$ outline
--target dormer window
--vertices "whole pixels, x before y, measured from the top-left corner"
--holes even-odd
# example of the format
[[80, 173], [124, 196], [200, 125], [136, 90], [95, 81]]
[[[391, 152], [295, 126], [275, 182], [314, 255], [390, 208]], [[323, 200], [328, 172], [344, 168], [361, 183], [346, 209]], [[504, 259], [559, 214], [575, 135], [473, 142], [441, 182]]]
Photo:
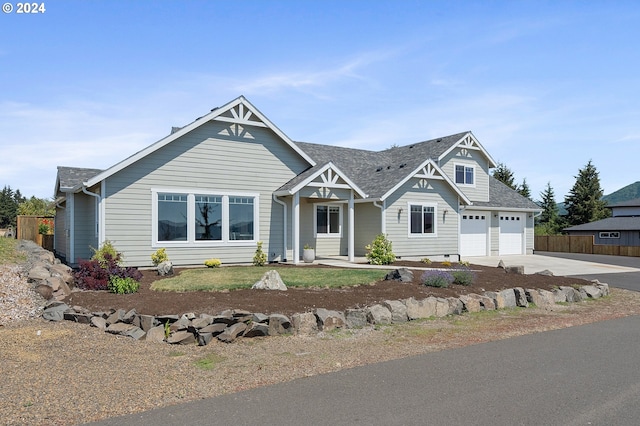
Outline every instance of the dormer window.
[[469, 166], [463, 165], [457, 164], [459, 165], [455, 165], [455, 183], [459, 185], [474, 185], [475, 181], [475, 166]]

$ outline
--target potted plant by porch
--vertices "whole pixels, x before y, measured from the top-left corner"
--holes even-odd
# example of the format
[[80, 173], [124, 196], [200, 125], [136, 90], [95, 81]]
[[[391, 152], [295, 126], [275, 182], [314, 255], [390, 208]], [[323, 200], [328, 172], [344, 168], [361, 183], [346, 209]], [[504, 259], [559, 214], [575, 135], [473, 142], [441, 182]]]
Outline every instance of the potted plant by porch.
[[313, 248], [307, 244], [305, 244], [303, 250], [303, 261], [306, 263], [313, 263], [315, 259], [315, 252], [314, 248]]

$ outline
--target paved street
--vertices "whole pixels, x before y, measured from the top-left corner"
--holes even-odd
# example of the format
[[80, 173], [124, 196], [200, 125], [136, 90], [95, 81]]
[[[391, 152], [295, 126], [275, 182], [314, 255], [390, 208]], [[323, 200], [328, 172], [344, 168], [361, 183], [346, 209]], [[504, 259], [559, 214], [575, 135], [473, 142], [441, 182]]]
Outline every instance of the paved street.
[[107, 420], [96, 425], [245, 425], [354, 425], [444, 425], [463, 424], [486, 425], [637, 425], [640, 414], [640, 373], [635, 355], [640, 345], [640, 316], [620, 319], [525, 336], [356, 368], [281, 384], [151, 411], [141, 414]]

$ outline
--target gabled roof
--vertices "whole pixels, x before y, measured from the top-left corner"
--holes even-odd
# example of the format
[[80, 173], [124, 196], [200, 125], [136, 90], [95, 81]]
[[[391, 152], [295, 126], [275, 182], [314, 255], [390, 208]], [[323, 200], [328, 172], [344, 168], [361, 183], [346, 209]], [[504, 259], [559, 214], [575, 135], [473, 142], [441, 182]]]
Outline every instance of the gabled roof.
[[54, 195], [59, 191], [68, 192], [80, 187], [82, 183], [99, 174], [104, 171], [100, 169], [84, 168], [59, 166], [58, 165], [57, 170], [56, 186], [54, 190]]
[[640, 198], [636, 198], [631, 200], [623, 201], [617, 203], [611, 204], [607, 206], [608, 208], [627, 207], [640, 207]]
[[[314, 166], [297, 176], [275, 192], [278, 195], [290, 195], [297, 192], [307, 185], [312, 186], [317, 186], [321, 187], [326, 185], [327, 188], [339, 188], [341, 187], [353, 189], [360, 198], [367, 198], [367, 194], [360, 189], [350, 178], [331, 162], [328, 163]], [[345, 183], [341, 184], [337, 180], [341, 180]], [[320, 177], [320, 182], [314, 181]]]
[[472, 208], [484, 208], [494, 210], [497, 208], [507, 208], [511, 210], [532, 211], [540, 211], [542, 210], [537, 204], [493, 177], [489, 176], [489, 202], [480, 202], [474, 201]]
[[640, 231], [640, 217], [611, 217], [600, 220], [584, 224], [568, 227], [563, 230], [567, 231]]
[[[373, 151], [299, 142], [295, 143], [306, 152], [319, 164], [325, 164], [331, 162], [350, 177], [371, 199], [382, 199], [387, 196], [389, 191], [417, 173], [431, 160], [431, 164], [437, 167], [437, 162], [451, 147], [461, 143], [470, 132], [465, 132], [457, 134], [404, 146], [391, 148], [383, 151]], [[298, 175], [280, 189], [289, 189], [296, 185], [300, 180]], [[460, 193], [466, 199], [462, 193], [445, 175], [441, 173], [456, 192]]]
[[302, 150], [287, 136], [243, 96], [241, 96], [221, 107], [213, 109], [211, 112], [197, 119], [191, 123], [181, 128], [173, 128], [171, 134], [138, 152], [124, 160], [98, 174], [88, 179], [82, 183], [88, 187], [94, 185], [152, 153], [208, 122], [214, 120], [233, 123], [244, 126], [250, 126], [265, 127], [270, 129], [284, 141], [288, 145], [311, 165], [315, 165], [315, 161]]

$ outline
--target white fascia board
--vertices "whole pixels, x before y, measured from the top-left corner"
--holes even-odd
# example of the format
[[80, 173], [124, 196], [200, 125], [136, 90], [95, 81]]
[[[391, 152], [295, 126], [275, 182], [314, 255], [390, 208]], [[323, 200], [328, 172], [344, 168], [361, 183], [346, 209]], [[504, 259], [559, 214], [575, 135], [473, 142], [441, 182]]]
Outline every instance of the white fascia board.
[[[322, 167], [297, 185], [295, 187], [288, 191], [288, 195], [290, 195], [299, 192], [303, 188], [308, 185], [316, 178], [326, 171], [326, 170], [331, 169], [341, 178], [362, 198], [367, 198], [367, 194], [365, 193], [353, 182], [336, 166], [331, 162], [329, 162]], [[327, 187], [331, 188], [331, 185], [324, 185]]]
[[522, 208], [502, 207], [498, 207], [476, 206], [472, 204], [465, 207], [465, 210], [489, 211], [502, 212], [536, 212], [544, 210], [542, 209], [534, 209]]
[[314, 161], [298, 147], [281, 131], [247, 100], [242, 95], [221, 107], [217, 108], [187, 125], [129, 157], [83, 183], [82, 185], [86, 187], [92, 186], [111, 176], [121, 170], [172, 142], [182, 136], [207, 123], [232, 108], [242, 103], [265, 123], [286, 143], [307, 161], [312, 165], [316, 165]]
[[383, 195], [383, 196], [379, 199], [383, 201], [396, 191], [410, 179], [414, 177], [417, 174], [421, 173], [424, 168], [428, 165], [430, 165], [440, 174], [436, 178], [440, 180], [444, 180], [455, 192], [461, 199], [465, 204], [469, 205], [472, 203], [469, 199], [453, 182], [432, 159], [427, 159], [397, 184]]
[[439, 162], [441, 160], [452, 151], [458, 147], [464, 140], [468, 136], [472, 138], [474, 142], [478, 145], [479, 149], [487, 159], [489, 162], [489, 168], [493, 168], [497, 166], [497, 164], [495, 161], [482, 145], [473, 134], [472, 132], [466, 132], [461, 138], [442, 154], [438, 158]]

